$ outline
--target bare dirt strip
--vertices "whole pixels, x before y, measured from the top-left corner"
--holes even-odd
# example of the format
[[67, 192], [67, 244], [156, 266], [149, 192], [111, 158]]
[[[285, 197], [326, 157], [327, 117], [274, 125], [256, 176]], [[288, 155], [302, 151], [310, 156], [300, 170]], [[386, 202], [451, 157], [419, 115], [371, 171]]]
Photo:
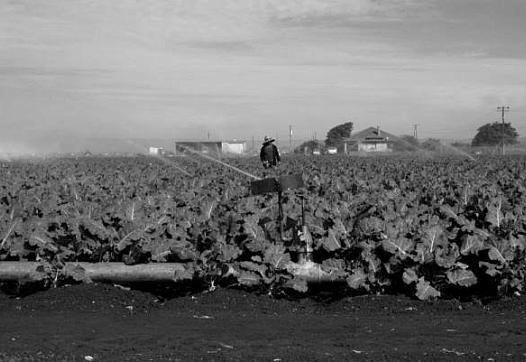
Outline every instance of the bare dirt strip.
[[223, 289], [166, 300], [149, 293], [106, 285], [93, 284], [64, 287], [40, 292], [21, 298], [0, 293], [0, 360], [5, 361], [273, 361], [392, 361], [400, 360], [421, 361], [526, 361], [526, 297], [518, 297], [486, 302], [470, 302], [446, 301], [422, 302], [402, 296], [365, 296], [331, 300], [305, 298], [298, 300], [278, 299], [241, 291]]

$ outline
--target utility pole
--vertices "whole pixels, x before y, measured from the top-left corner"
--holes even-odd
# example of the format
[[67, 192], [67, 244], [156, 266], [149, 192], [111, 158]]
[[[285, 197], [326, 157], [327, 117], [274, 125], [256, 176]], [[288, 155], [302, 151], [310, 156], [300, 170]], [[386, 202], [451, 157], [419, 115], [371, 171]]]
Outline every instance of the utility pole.
[[413, 134], [414, 138], [418, 140], [418, 124], [414, 124], [413, 127]]
[[501, 112], [502, 125], [501, 136], [501, 150], [503, 156], [505, 153], [504, 137], [505, 129], [505, 112], [507, 112], [511, 109], [510, 108], [509, 106], [502, 105], [504, 106], [497, 107], [497, 111]]
[[293, 149], [293, 136], [292, 125], [289, 125], [289, 153], [292, 153]]

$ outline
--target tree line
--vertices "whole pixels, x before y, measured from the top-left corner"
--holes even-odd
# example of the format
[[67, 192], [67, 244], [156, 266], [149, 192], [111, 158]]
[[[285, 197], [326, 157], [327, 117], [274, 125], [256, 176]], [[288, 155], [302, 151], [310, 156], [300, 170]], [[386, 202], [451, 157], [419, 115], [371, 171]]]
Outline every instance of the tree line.
[[[485, 124], [478, 128], [477, 132], [470, 143], [461, 143], [453, 144], [453, 146], [490, 147], [505, 145], [513, 145], [518, 143], [519, 134], [515, 128], [510, 123], [495, 122]], [[338, 149], [338, 152], [342, 152], [344, 143], [350, 137], [354, 127], [353, 122], [345, 122], [334, 127], [329, 130], [324, 141], [316, 140], [312, 140], [305, 142], [296, 148], [295, 152], [302, 153], [305, 148], [310, 150], [317, 149], [323, 152], [328, 148], [333, 147]], [[437, 151], [442, 149], [442, 144], [440, 140], [435, 138], [429, 138], [421, 142], [416, 137], [409, 135], [403, 135], [395, 139], [390, 141], [393, 151], [415, 151], [421, 149], [432, 151]]]

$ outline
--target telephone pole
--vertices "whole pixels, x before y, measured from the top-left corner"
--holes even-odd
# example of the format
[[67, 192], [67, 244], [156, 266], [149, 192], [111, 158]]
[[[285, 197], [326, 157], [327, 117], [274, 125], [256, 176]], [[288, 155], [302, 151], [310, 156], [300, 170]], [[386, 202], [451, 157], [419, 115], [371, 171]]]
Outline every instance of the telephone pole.
[[503, 156], [505, 153], [504, 135], [505, 131], [505, 112], [507, 112], [511, 109], [510, 108], [509, 106], [502, 105], [504, 106], [497, 107], [497, 111], [501, 112], [502, 125], [501, 134], [501, 152]]
[[289, 125], [289, 153], [292, 153], [293, 149], [293, 134], [292, 125]]
[[414, 124], [413, 127], [413, 135], [415, 139], [418, 139], [418, 124]]

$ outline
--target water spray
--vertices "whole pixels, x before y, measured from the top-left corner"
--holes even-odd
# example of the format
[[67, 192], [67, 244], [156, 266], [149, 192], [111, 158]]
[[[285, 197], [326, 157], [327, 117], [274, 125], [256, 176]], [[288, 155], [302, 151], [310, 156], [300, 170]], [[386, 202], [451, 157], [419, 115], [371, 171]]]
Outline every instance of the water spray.
[[[195, 176], [191, 174], [182, 168], [178, 166], [173, 162], [168, 161], [167, 159], [159, 155], [153, 154], [148, 154], [148, 156], [157, 159], [162, 162], [171, 166], [179, 171], [185, 175], [189, 177], [193, 177]], [[138, 143], [131, 140], [127, 140], [126, 142], [132, 145], [137, 148], [144, 149], [144, 146]]]
[[187, 147], [186, 146], [178, 145], [178, 147], [180, 147], [188, 151], [206, 159], [220, 164], [235, 171], [251, 178], [255, 180], [261, 180], [261, 178], [249, 173], [229, 164], [217, 159]]
[[178, 166], [173, 162], [168, 161], [167, 159], [160, 156], [154, 155], [150, 155], [150, 156], [155, 158], [166, 164], [167, 164], [173, 167], [182, 173], [186, 175], [186, 176], [193, 177], [193, 175], [188, 172], [180, 167]]
[[[451, 145], [445, 144], [441, 142], [440, 141], [440, 145], [454, 152], [454, 153], [462, 155], [466, 157], [472, 161], [476, 161], [476, 160], [473, 156], [466, 152], [458, 148]], [[423, 152], [429, 155], [429, 154], [433, 154], [433, 152], [428, 150], [419, 145], [415, 145], [401, 138], [399, 139], [405, 144], [411, 147], [416, 147], [418, 150]]]
[[454, 152], [462, 155], [473, 161], [477, 161], [476, 160], [473, 156], [466, 152], [458, 148], [451, 145], [443, 144], [442, 145], [448, 149], [452, 150]]

